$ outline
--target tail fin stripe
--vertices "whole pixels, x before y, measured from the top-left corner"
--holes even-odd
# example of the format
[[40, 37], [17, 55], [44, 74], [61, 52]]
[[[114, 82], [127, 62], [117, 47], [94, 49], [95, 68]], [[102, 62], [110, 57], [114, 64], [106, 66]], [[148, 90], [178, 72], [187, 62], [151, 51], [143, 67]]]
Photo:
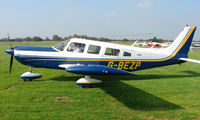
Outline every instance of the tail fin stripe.
[[196, 27], [195, 26], [191, 27], [191, 28], [184, 39], [183, 40], [180, 45], [179, 44], [173, 53], [171, 53], [173, 54], [167, 57], [162, 59], [152, 60], [134, 60], [137, 61], [141, 61], [154, 62], [159, 62], [168, 60], [176, 56], [177, 54], [185, 44], [188, 40], [194, 31], [195, 31]]
[[177, 47], [176, 51], [172, 54], [173, 55], [169, 57], [169, 59], [175, 56], [185, 44], [188, 40], [190, 36], [191, 36], [194, 31], [196, 27], [194, 26], [192, 27], [191, 28], [189, 32], [179, 47]]

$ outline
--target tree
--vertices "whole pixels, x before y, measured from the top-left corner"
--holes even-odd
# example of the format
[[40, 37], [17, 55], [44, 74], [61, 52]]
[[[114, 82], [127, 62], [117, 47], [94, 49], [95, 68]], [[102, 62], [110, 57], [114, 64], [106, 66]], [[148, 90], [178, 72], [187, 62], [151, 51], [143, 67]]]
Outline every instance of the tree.
[[65, 40], [70, 39], [68, 37], [64, 37], [63, 40]]
[[45, 41], [52, 41], [47, 37], [46, 36]]
[[25, 41], [29, 41], [33, 40], [29, 37], [24, 38]]
[[123, 41], [130, 41], [128, 39], [124, 38]]
[[32, 39], [32, 41], [42, 41], [42, 38], [38, 37], [39, 36], [34, 36]]
[[15, 38], [15, 41], [23, 41], [23, 39], [21, 38]]
[[147, 40], [149, 41], [162, 43], [165, 41], [163, 39], [159, 39], [156, 37], [152, 37], [154, 38]]
[[63, 39], [57, 35], [54, 35], [52, 39], [54, 41], [61, 41]]

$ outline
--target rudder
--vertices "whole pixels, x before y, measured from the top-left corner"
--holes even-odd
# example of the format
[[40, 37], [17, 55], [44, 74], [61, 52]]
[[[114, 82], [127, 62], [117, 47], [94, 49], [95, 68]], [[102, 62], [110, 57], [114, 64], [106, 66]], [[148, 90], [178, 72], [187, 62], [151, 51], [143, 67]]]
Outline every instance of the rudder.
[[179, 47], [180, 47], [178, 53], [177, 52], [178, 57], [183, 57], [181, 58], [185, 57], [188, 57], [188, 53], [190, 49], [191, 44], [193, 39], [196, 28], [194, 25], [193, 27], [191, 27], [189, 32], [182, 43]]

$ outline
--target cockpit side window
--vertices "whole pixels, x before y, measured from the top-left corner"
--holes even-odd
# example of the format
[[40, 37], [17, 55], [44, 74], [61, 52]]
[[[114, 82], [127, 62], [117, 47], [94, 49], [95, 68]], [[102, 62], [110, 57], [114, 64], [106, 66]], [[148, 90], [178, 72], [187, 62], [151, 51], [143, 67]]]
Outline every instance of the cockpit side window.
[[115, 56], [119, 56], [120, 49], [119, 51], [119, 49], [107, 48], [106, 47], [105, 55]]
[[99, 54], [101, 47], [99, 46], [93, 45], [89, 45], [87, 53], [94, 54]]
[[73, 42], [68, 46], [67, 51], [77, 53], [83, 53], [85, 48], [85, 44], [76, 42]]
[[130, 57], [131, 55], [131, 53], [124, 51], [123, 56]]
[[63, 41], [59, 43], [54, 46], [53, 47], [58, 50], [63, 51], [65, 47], [68, 43], [69, 40], [64, 40], [66, 41]]

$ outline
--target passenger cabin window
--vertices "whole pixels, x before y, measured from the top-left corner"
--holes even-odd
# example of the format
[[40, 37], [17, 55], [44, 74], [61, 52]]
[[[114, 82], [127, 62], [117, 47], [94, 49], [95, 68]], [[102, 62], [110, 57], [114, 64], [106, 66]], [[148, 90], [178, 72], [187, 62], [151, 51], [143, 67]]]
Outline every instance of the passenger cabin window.
[[128, 52], [124, 52], [123, 55], [123, 56], [130, 57], [131, 55], [132, 54]]
[[99, 54], [100, 50], [101, 47], [99, 46], [93, 45], [89, 45], [87, 53], [94, 54]]
[[106, 47], [105, 55], [118, 56], [119, 56], [120, 49], [119, 51], [119, 49], [107, 48]]
[[68, 46], [67, 51], [68, 51], [76, 53], [83, 53], [85, 48], [85, 44], [76, 42], [73, 42]]

